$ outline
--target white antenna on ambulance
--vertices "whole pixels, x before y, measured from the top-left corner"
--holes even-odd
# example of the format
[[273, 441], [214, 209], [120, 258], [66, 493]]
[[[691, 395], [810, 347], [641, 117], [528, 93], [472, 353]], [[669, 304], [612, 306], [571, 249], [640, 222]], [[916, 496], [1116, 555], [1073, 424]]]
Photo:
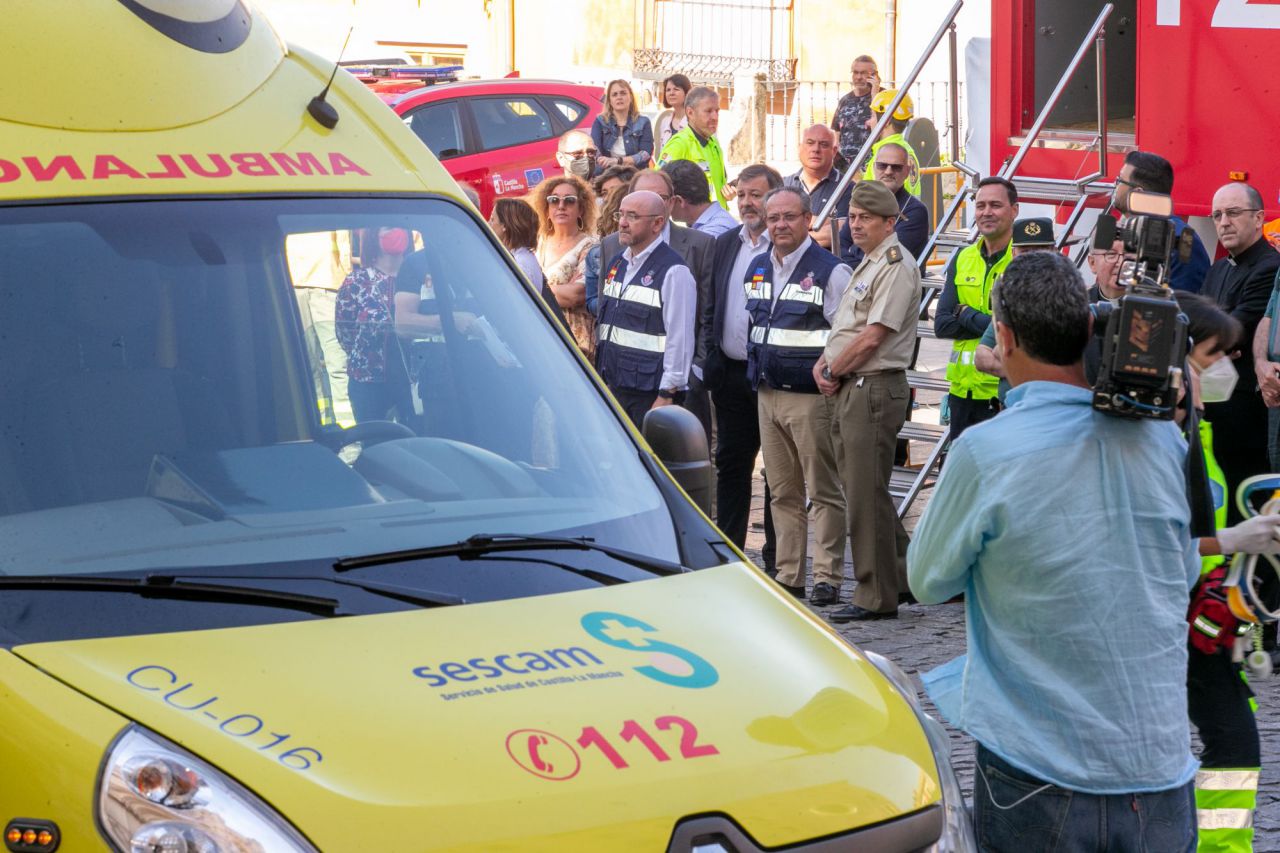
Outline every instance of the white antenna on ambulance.
[[353, 30], [352, 26], [349, 30], [340, 53], [328, 82], [320, 94], [312, 98], [307, 107], [308, 112], [319, 124], [327, 129], [334, 129], [339, 119], [339, 115], [336, 109], [325, 100], [336, 76]]

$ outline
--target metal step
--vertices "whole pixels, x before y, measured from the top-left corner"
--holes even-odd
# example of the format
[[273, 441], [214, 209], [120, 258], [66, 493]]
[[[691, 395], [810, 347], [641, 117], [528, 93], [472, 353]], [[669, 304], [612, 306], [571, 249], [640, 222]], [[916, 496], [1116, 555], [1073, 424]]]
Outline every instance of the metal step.
[[947, 427], [935, 424], [907, 421], [897, 436], [902, 439], [913, 440], [935, 443], [940, 440], [947, 431]]
[[1020, 200], [1055, 202], [1076, 202], [1082, 195], [1091, 196], [1111, 195], [1115, 188], [1115, 183], [1095, 181], [1085, 186], [1082, 193], [1080, 186], [1070, 180], [1015, 175], [1012, 180], [1018, 190]]
[[907, 370], [907, 376], [909, 387], [921, 390], [934, 391], [945, 393], [949, 391], [949, 382], [944, 378], [936, 377], [930, 374], [914, 370]]
[[[908, 494], [920, 473], [920, 469], [901, 466], [895, 466], [891, 475], [889, 487], [890, 494], [896, 499], [902, 499]], [[936, 484], [937, 474], [930, 474], [920, 488], [927, 488]]]

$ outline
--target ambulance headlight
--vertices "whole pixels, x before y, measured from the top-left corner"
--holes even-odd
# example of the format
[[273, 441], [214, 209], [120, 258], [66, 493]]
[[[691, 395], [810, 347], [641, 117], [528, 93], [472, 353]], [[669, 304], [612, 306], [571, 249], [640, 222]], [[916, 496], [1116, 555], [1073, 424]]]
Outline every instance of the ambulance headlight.
[[97, 818], [105, 836], [122, 853], [210, 853], [225, 851], [314, 851], [313, 847], [293, 828], [248, 790], [193, 755], [143, 729], [131, 727], [116, 741], [107, 757], [99, 783]]
[[942, 804], [944, 811], [944, 823], [942, 835], [936, 843], [927, 849], [929, 853], [966, 853], [977, 849], [970, 816], [965, 804], [962, 790], [951, 763], [950, 756], [951, 742], [945, 728], [921, 707], [915, 687], [909, 676], [895, 663], [881, 655], [863, 650], [863, 654], [899, 691], [913, 708], [930, 744], [942, 790]]

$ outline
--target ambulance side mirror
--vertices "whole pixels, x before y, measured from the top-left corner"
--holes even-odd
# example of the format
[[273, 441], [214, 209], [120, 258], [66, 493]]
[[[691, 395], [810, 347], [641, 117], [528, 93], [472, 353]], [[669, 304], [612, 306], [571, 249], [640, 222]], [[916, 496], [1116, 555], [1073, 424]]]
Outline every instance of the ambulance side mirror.
[[663, 463], [676, 481], [703, 512], [709, 515], [711, 511], [711, 498], [714, 476], [706, 435], [701, 423], [696, 416], [681, 406], [672, 405], [650, 410], [644, 417], [642, 434], [656, 455]]

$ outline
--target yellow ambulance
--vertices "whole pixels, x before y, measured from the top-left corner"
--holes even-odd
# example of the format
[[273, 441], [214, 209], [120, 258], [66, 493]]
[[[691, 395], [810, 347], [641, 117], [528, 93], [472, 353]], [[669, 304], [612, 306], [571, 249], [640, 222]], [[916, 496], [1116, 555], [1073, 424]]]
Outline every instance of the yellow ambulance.
[[0, 98], [0, 819], [8, 851], [547, 851], [964, 850], [971, 842], [944, 731], [919, 709], [910, 680], [887, 660], [857, 652], [744, 560], [688, 498], [706, 478], [705, 442], [675, 408], [635, 432], [448, 175], [405, 125], [353, 78], [318, 57], [288, 46], [244, 0], [8, 0]]

